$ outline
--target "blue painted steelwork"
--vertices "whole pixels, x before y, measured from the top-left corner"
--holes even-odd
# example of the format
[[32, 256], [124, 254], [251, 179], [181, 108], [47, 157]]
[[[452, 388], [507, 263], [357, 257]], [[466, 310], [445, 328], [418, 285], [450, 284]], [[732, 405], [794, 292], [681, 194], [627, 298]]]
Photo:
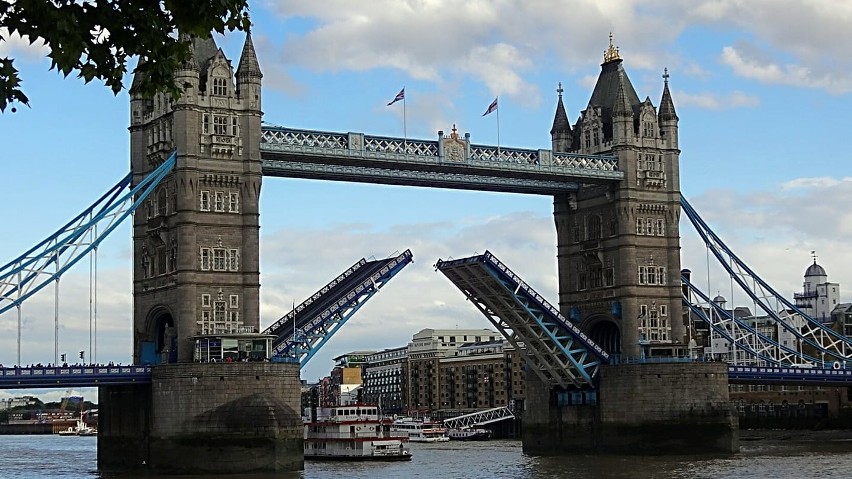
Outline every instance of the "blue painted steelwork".
[[[824, 325], [819, 321], [805, 314], [783, 296], [778, 293], [752, 270], [724, 244], [690, 205], [685, 198], [681, 195], [681, 205], [684, 212], [699, 234], [707, 247], [717, 259], [719, 263], [728, 273], [731, 279], [777, 324], [793, 335], [831, 358], [843, 361], [852, 360], [852, 340]], [[793, 325], [790, 319], [793, 315], [802, 318], [804, 325], [801, 329]], [[752, 285], [747, 284], [746, 279], [751, 281]], [[782, 314], [789, 319], [782, 318]]]
[[[276, 344], [292, 333], [294, 326], [293, 322], [295, 321], [297, 316], [303, 316], [307, 309], [313, 307], [319, 302], [324, 301], [327, 295], [353, 275], [356, 270], [367, 264], [367, 260], [362, 258], [310, 297], [295, 307], [281, 318], [263, 331], [263, 334], [269, 334], [278, 336], [280, 338], [274, 343]], [[297, 327], [303, 327], [305, 324], [296, 324]]]
[[852, 386], [852, 369], [795, 368], [791, 367], [766, 367], [730, 365], [728, 369], [728, 379], [731, 384], [776, 384], [799, 385], [807, 384], [829, 386]]
[[531, 288], [490, 252], [456, 260], [439, 260], [435, 267], [447, 276], [525, 358], [531, 365], [531, 369], [547, 384], [564, 388], [594, 387], [594, 380], [600, 365], [609, 363], [609, 354], [602, 349], [575, 325], [567, 320], [539, 294]]
[[[88, 208], [51, 235], [21, 255], [0, 268], [0, 314], [20, 305], [27, 299], [37, 292], [58, 279], [77, 262], [94, 249], [125, 219], [130, 216], [172, 169], [176, 161], [176, 151], [155, 170], [122, 195], [122, 190], [132, 186], [132, 173], [126, 176]], [[105, 227], [97, 228], [105, 223]]]
[[579, 183], [609, 183], [623, 179], [624, 175], [618, 168], [618, 160], [615, 156], [557, 153], [547, 150], [532, 150], [471, 144], [468, 135], [463, 138], [454, 133], [449, 136], [440, 135], [437, 141], [372, 136], [359, 133], [343, 133], [302, 130], [266, 126], [262, 128], [261, 147], [264, 175], [389, 184], [543, 194], [576, 191]]
[[0, 368], [0, 389], [44, 388], [91, 387], [110, 385], [151, 384], [151, 366], [102, 366], [29, 367]]
[[[707, 324], [718, 334], [740, 350], [749, 355], [749, 362], [758, 364], [783, 366], [821, 363], [819, 359], [808, 355], [784, 345], [761, 333], [747, 323], [735, 317], [729, 312], [725, 310], [689, 281], [686, 277], [682, 276], [681, 281], [688, 289], [691, 294], [697, 296], [701, 303], [701, 306], [685, 295], [682, 296], [684, 305]], [[741, 364], [740, 360], [735, 363]]]
[[297, 310], [295, 314], [295, 321], [287, 321], [287, 315], [275, 324], [282, 323], [274, 329], [279, 336], [273, 341], [272, 357], [285, 357], [298, 358], [302, 369], [313, 356], [353, 315], [393, 277], [413, 260], [413, 255], [409, 249], [399, 255], [383, 260], [361, 263], [357, 263], [334, 281], [314, 295], [301, 311]]

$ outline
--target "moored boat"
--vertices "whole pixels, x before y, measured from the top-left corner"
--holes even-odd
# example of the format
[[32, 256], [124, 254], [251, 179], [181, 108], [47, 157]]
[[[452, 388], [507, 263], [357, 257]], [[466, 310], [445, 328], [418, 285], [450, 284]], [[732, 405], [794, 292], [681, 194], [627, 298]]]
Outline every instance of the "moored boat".
[[372, 460], [383, 461], [403, 461], [412, 459], [408, 444], [408, 438], [391, 432], [391, 419], [380, 419], [377, 405], [347, 405], [306, 411], [304, 426], [304, 459], [309, 460], [333, 460], [356, 461]]
[[492, 431], [488, 429], [480, 428], [451, 429], [453, 428], [447, 430], [447, 435], [451, 440], [468, 441], [482, 441], [490, 439], [492, 435]]
[[408, 417], [394, 419], [391, 432], [402, 435], [406, 435], [411, 442], [445, 442], [451, 440], [446, 434], [446, 430], [441, 423], [427, 419], [420, 419]]

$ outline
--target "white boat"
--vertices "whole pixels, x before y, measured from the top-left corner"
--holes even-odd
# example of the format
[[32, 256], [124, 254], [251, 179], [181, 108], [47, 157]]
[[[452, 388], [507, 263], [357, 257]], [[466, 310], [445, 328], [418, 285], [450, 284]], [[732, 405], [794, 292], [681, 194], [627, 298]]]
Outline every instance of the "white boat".
[[380, 419], [378, 407], [373, 405], [352, 405], [326, 408], [317, 408], [314, 415], [311, 409], [306, 409], [304, 424], [304, 459], [309, 460], [331, 460], [358, 461], [367, 460], [390, 461], [403, 461], [412, 459], [408, 444], [408, 437], [391, 433], [391, 419]]
[[476, 428], [454, 429], [447, 429], [447, 435], [451, 440], [470, 441], [482, 441], [490, 439], [492, 434], [492, 430], [481, 428]]
[[82, 419], [78, 419], [76, 426], [71, 426], [64, 430], [58, 432], [58, 435], [63, 436], [97, 436], [97, 429], [88, 426]]
[[390, 432], [407, 435], [411, 442], [446, 442], [450, 439], [446, 434], [446, 429], [438, 422], [427, 419], [421, 419], [407, 417], [394, 420]]

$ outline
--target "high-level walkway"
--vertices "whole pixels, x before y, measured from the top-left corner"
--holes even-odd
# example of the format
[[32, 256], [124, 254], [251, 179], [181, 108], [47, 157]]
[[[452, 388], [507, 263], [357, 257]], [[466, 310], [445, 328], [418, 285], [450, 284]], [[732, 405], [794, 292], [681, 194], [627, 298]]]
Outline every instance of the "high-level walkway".
[[578, 190], [578, 183], [610, 183], [624, 178], [624, 173], [618, 169], [618, 161], [614, 156], [555, 153], [549, 150], [532, 150], [470, 144], [469, 136], [461, 137], [455, 134], [445, 136], [439, 131], [439, 139], [434, 141], [366, 135], [362, 133], [341, 133], [266, 126], [262, 129], [261, 148], [263, 175], [270, 176], [365, 182], [369, 183], [524, 193], [548, 195]]

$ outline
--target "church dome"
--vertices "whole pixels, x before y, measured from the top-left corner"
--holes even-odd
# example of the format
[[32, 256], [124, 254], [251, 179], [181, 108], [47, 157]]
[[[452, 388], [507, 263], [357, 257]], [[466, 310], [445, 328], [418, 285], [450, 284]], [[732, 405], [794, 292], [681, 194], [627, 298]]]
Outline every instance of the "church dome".
[[721, 295], [717, 295], [712, 301], [715, 303], [720, 304], [726, 303], [726, 299], [722, 296]]
[[804, 277], [817, 276], [827, 276], [826, 270], [815, 262], [808, 267], [805, 273]]

